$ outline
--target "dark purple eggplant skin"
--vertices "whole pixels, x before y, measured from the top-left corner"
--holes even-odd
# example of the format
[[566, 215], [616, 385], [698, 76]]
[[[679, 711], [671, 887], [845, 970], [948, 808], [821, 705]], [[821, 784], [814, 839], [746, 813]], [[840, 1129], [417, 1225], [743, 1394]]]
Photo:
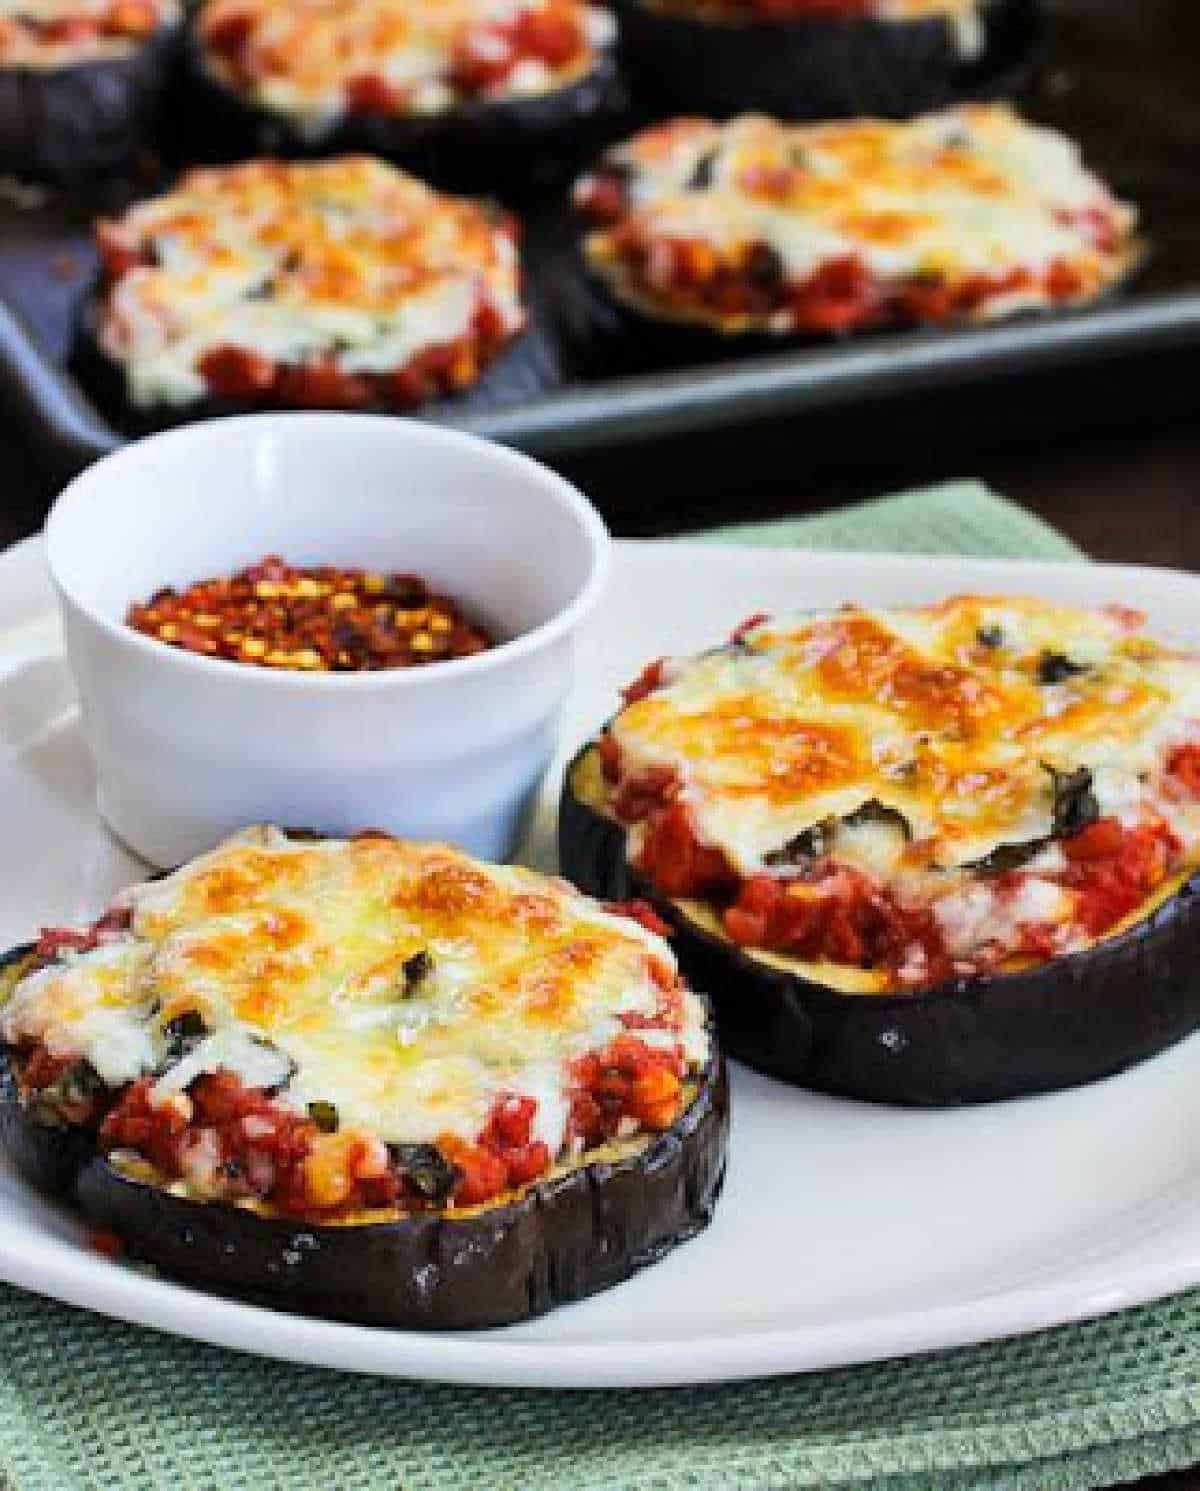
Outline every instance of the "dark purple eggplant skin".
[[194, 29], [185, 41], [191, 128], [184, 145], [192, 159], [227, 161], [254, 155], [305, 157], [364, 151], [393, 161], [434, 185], [453, 191], [499, 196], [522, 203], [558, 186], [618, 135], [627, 118], [628, 94], [613, 53], [601, 52], [587, 76], [544, 95], [465, 104], [439, 115], [403, 116], [373, 113], [350, 114], [317, 137], [303, 135], [287, 117], [264, 109], [229, 87], [209, 70]]
[[57, 68], [0, 67], [0, 172], [67, 186], [129, 167], [148, 140], [163, 90], [179, 55], [180, 27], [163, 27], [127, 56], [81, 62]]
[[672, 924], [672, 944], [689, 982], [712, 998], [723, 1048], [729, 1055], [786, 1082], [842, 1096], [901, 1106], [938, 1107], [987, 1102], [1055, 1091], [1107, 1078], [1163, 1051], [1200, 1028], [1200, 873], [1147, 918], [1116, 937], [1025, 972], [954, 981], [924, 992], [887, 996], [850, 996], [774, 968], [692, 921], [675, 903], [659, 895], [627, 864], [624, 827], [579, 798], [573, 777], [590, 744], [575, 759], [565, 777], [559, 817], [560, 871], [587, 893], [607, 899], [645, 898]]
[[[729, 1092], [724, 1060], [714, 1039], [708, 1064], [698, 1081], [695, 1098], [671, 1130], [650, 1138], [642, 1151], [615, 1161], [598, 1161], [530, 1188], [516, 1200], [459, 1217], [429, 1212], [393, 1222], [330, 1227], [264, 1217], [233, 1205], [186, 1199], [122, 1175], [99, 1154], [89, 1130], [37, 1124], [19, 1101], [5, 1049], [0, 1045], [0, 1143], [26, 1181], [75, 1204], [94, 1225], [121, 1235], [131, 1255], [186, 1283], [276, 1308], [359, 1324], [430, 1330], [476, 1329], [513, 1323], [618, 1284], [701, 1232], [710, 1221], [724, 1181], [729, 1129]], [[30, 951], [26, 946], [0, 958], [0, 967]]]
[[759, 22], [723, 22], [658, 12], [638, 0], [612, 0], [621, 25], [621, 50], [642, 101], [682, 111], [725, 117], [752, 109], [788, 119], [813, 119], [864, 114], [897, 118], [940, 107], [983, 90], [1033, 51], [1037, 33], [1037, 0], [982, 0], [988, 39], [982, 58], [966, 60], [960, 54], [951, 22], [935, 17], [902, 22], [833, 17]]

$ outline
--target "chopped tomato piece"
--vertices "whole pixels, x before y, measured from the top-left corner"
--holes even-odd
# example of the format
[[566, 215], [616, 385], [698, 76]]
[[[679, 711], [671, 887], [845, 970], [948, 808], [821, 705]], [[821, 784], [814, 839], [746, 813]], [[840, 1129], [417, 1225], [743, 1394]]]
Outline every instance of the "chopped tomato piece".
[[[472, 321], [472, 330], [481, 345], [481, 351], [492, 348], [504, 340], [506, 333], [506, 326], [501, 312], [491, 303], [483, 303], [475, 312]], [[519, 227], [510, 215], [505, 215], [503, 226], [515, 240], [519, 237]]]
[[507, 1171], [508, 1184], [514, 1187], [530, 1183], [541, 1175], [550, 1167], [551, 1157], [548, 1146], [543, 1141], [534, 1141], [527, 1144], [510, 1148], [503, 1156]]
[[908, 911], [866, 877], [842, 865], [818, 880], [792, 881], [767, 875], [752, 876], [743, 883], [733, 904], [724, 913], [725, 932], [739, 945], [762, 947], [813, 959], [824, 959], [854, 966], [898, 968], [917, 953], [923, 982], [934, 981], [948, 972], [949, 960], [935, 919], [930, 911]]
[[55, 958], [62, 950], [77, 951], [89, 951], [95, 946], [94, 932], [90, 929], [77, 929], [69, 928], [42, 928], [35, 950], [38, 957], [47, 960]]
[[677, 1075], [666, 1066], [651, 1065], [644, 1067], [632, 1081], [630, 1092], [630, 1112], [644, 1128], [657, 1131], [669, 1128], [674, 1122], [679, 1110], [682, 1085]]
[[354, 409], [372, 402], [373, 389], [367, 379], [342, 371], [332, 359], [324, 359], [305, 364], [282, 367], [279, 372], [277, 394], [282, 402], [310, 408]]
[[500, 24], [479, 28], [468, 33], [455, 49], [452, 59], [451, 74], [454, 85], [465, 94], [480, 93], [499, 86], [513, 69], [517, 59], [511, 33]]
[[930, 322], [942, 322], [973, 311], [990, 299], [1029, 287], [1033, 280], [1027, 269], [1017, 268], [1003, 275], [976, 274], [954, 283], [935, 277], [913, 280], [904, 286], [899, 295], [900, 307], [911, 319]]
[[605, 909], [614, 914], [632, 919], [656, 935], [666, 938], [671, 935], [672, 929], [646, 900], [639, 899], [605, 903]]
[[951, 318], [956, 309], [953, 291], [946, 282], [938, 279], [911, 281], [901, 291], [899, 297], [901, 309], [913, 320], [923, 322], [942, 322]]
[[102, 219], [96, 223], [95, 238], [105, 276], [109, 281], [114, 281], [132, 269], [146, 263], [141, 244], [127, 240], [115, 223]]
[[626, 706], [639, 702], [659, 688], [663, 682], [666, 659], [661, 657], [647, 664], [635, 681], [620, 691]]
[[180, 1143], [188, 1127], [188, 1115], [181, 1105], [154, 1105], [151, 1100], [152, 1078], [144, 1077], [127, 1088], [101, 1125], [99, 1136], [102, 1149], [129, 1148], [139, 1152], [165, 1173], [174, 1176], [179, 1174]]
[[494, 1151], [482, 1144], [471, 1144], [452, 1135], [442, 1135], [437, 1142], [438, 1148], [461, 1172], [454, 1191], [454, 1202], [461, 1207], [484, 1204], [502, 1192], [508, 1186], [508, 1171], [504, 1160]]
[[98, 34], [99, 27], [97, 22], [85, 17], [64, 17], [47, 23], [43, 29], [42, 34], [45, 40], [69, 46], [76, 46], [89, 41]]
[[866, 324], [876, 317], [881, 307], [881, 299], [877, 282], [863, 263], [853, 256], [828, 262], [807, 281], [795, 289], [792, 296], [792, 310], [797, 326], [807, 330], [835, 332]]
[[204, 28], [204, 40], [214, 53], [235, 60], [242, 52], [254, 29], [254, 18], [247, 12], [232, 11], [207, 22]]
[[1026, 956], [1039, 960], [1048, 960], [1056, 955], [1058, 947], [1055, 937], [1055, 928], [1051, 925], [1033, 923], [1022, 926], [1019, 951]]
[[1079, 892], [1077, 914], [1091, 936], [1101, 936], [1136, 909], [1162, 884], [1168, 872], [1171, 858], [1181, 846], [1166, 824], [1153, 824], [1127, 830], [1115, 819], [1103, 817], [1062, 845], [1069, 864], [1062, 882]]
[[75, 1064], [78, 1058], [71, 1056], [54, 1056], [43, 1046], [38, 1045], [20, 1065], [20, 1084], [27, 1091], [40, 1091], [52, 1085]]
[[392, 373], [386, 383], [389, 400], [398, 407], [409, 408], [425, 402], [436, 395], [438, 390], [434, 381], [418, 364], [414, 363]]
[[732, 632], [729, 639], [731, 644], [740, 644], [749, 633], [770, 620], [769, 612], [755, 612], [745, 618]]
[[537, 1107], [536, 1101], [528, 1097], [513, 1097], [500, 1100], [493, 1109], [483, 1133], [482, 1140], [500, 1149], [511, 1146], [522, 1146], [529, 1143], [531, 1126]]
[[212, 393], [219, 397], [235, 399], [258, 399], [271, 392], [276, 380], [277, 366], [272, 358], [231, 344], [211, 349], [201, 358], [198, 369]]
[[620, 747], [610, 732], [606, 730], [599, 738], [598, 745], [602, 775], [609, 784], [614, 784], [619, 780], [621, 757]]
[[263, 60], [257, 51], [254, 42], [255, 21], [249, 13], [235, 11], [220, 15], [204, 23], [204, 38], [214, 55], [222, 58], [232, 74], [235, 82], [252, 85], [263, 72]]
[[140, 37], [150, 35], [156, 28], [159, 22], [159, 12], [152, 0], [115, 0], [108, 13], [105, 23], [105, 31], [121, 35]]
[[596, 171], [581, 184], [575, 201], [580, 210], [598, 223], [613, 223], [619, 218], [626, 206], [626, 190], [624, 180], [617, 172], [600, 169]]
[[1056, 260], [1051, 265], [1045, 276], [1045, 286], [1049, 294], [1057, 299], [1070, 299], [1082, 294], [1085, 288], [1085, 283], [1078, 269], [1069, 263], [1061, 260]]
[[561, 68], [579, 55], [585, 46], [585, 37], [573, 14], [548, 9], [543, 11], [530, 11], [521, 16], [517, 23], [515, 39], [517, 47], [522, 54], [541, 61], [551, 68]]
[[115, 908], [108, 911], [89, 927], [81, 928], [66, 927], [42, 929], [35, 950], [38, 957], [44, 960], [54, 959], [62, 950], [89, 951], [118, 937], [129, 927], [132, 914], [128, 908]]
[[1063, 852], [1069, 860], [1080, 862], [1110, 859], [1120, 854], [1126, 835], [1121, 823], [1116, 818], [1099, 818], [1077, 834], [1063, 841]]
[[394, 113], [404, 98], [402, 92], [384, 77], [377, 73], [365, 73], [352, 78], [346, 82], [344, 90], [347, 106], [353, 113]]
[[604, 1051], [583, 1056], [572, 1064], [573, 1087], [568, 1132], [591, 1145], [622, 1132], [622, 1120], [632, 1120], [635, 1126], [656, 1131], [670, 1127], [678, 1117], [682, 1102], [683, 1061], [679, 1051], [649, 1046], [636, 1035], [626, 1033], [615, 1037]]
[[636, 773], [621, 783], [613, 802], [613, 810], [622, 821], [629, 823], [640, 821], [669, 801], [680, 784], [677, 774], [671, 767], [650, 767]]
[[1169, 775], [1178, 781], [1191, 796], [1200, 798], [1200, 743], [1189, 743], [1176, 748], [1168, 759], [1167, 770]]
[[674, 802], [652, 815], [637, 866], [667, 896], [714, 895], [731, 887], [733, 878], [721, 850], [700, 844], [696, 837], [690, 813], [685, 805]]

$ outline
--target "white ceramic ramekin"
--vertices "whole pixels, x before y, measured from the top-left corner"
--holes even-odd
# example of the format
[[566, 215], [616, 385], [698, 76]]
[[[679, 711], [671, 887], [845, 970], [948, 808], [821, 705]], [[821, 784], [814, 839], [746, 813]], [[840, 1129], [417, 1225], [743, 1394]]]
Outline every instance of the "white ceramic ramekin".
[[[172, 865], [206, 848], [225, 832], [258, 820], [341, 833], [372, 826], [415, 837], [448, 839], [491, 859], [509, 854], [552, 752], [559, 710], [571, 680], [574, 633], [599, 596], [607, 567], [608, 535], [593, 508], [571, 485], [527, 457], [475, 438], [420, 422], [348, 414], [292, 413], [202, 423], [132, 444], [88, 468], [60, 495], [46, 523], [47, 554], [62, 606], [69, 660], [80, 694], [85, 734], [96, 763], [99, 811], [121, 839], [154, 865]], [[342, 675], [276, 671], [201, 657], [151, 640], [123, 624], [126, 607], [160, 588], [231, 572], [271, 552], [299, 565], [325, 563], [419, 573], [509, 640], [485, 654], [419, 669]]]

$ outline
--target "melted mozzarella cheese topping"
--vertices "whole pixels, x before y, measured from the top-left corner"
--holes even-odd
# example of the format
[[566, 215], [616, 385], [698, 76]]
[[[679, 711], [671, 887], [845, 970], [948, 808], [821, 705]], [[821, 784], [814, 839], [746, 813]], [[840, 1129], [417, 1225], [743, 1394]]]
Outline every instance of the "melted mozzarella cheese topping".
[[[633, 921], [608, 913], [563, 883], [517, 868], [484, 866], [449, 848], [384, 839], [296, 842], [272, 828], [239, 834], [165, 879], [132, 888], [120, 900], [133, 911], [129, 938], [42, 968], [16, 985], [0, 1025], [8, 1043], [42, 1042], [52, 1055], [84, 1057], [111, 1088], [156, 1071], [159, 1095], [182, 1090], [203, 1072], [231, 1069], [250, 1087], [282, 1087], [280, 1100], [301, 1108], [314, 1101], [335, 1103], [342, 1126], [362, 1127], [388, 1142], [430, 1142], [447, 1133], [474, 1141], [498, 1096], [512, 1093], [537, 1098], [534, 1132], [556, 1155], [564, 1142], [570, 1062], [604, 1046], [624, 1029], [622, 1014], [654, 1016], [659, 1002], [654, 970], [676, 967], [668, 945]], [[686, 993], [678, 1027], [660, 1032], [698, 1069], [708, 1057], [701, 1002]], [[185, 1055], [170, 1057], [166, 1025], [192, 1011], [200, 1015], [207, 1033]], [[419, 952], [431, 959], [426, 975], [413, 981], [404, 967]]]
[[177, 25], [181, 18], [180, 0], [76, 0], [0, 0], [0, 66], [52, 69], [83, 62], [128, 56], [160, 28]]
[[[250, 97], [261, 107], [287, 117], [316, 137], [330, 128], [348, 111], [347, 86], [369, 76], [394, 93], [397, 113], [428, 116], [446, 112], [464, 101], [456, 79], [456, 59], [465, 55], [492, 62], [506, 30], [550, 12], [570, 17], [587, 43], [581, 53], [561, 65], [527, 56], [482, 94], [491, 100], [542, 95], [572, 83], [592, 69], [597, 53], [615, 41], [615, 25], [607, 12], [578, 0], [444, 0], [207, 0], [198, 19], [198, 32], [206, 45], [205, 66], [223, 83]], [[220, 52], [219, 38], [231, 24], [237, 24], [239, 41], [236, 63]]]
[[[612, 724], [623, 780], [657, 767], [676, 773], [699, 840], [720, 849], [741, 876], [796, 874], [776, 853], [808, 830], [875, 804], [901, 815], [910, 832], [876, 809], [838, 828], [834, 854], [892, 888], [903, 905], [935, 904], [946, 942], [955, 954], [1005, 936], [998, 917], [1012, 925], [1056, 923], [1070, 916], [1074, 903], [1049, 877], [1063, 868], [1061, 848], [1051, 842], [1030, 862], [1016, 899], [995, 897], [979, 862], [1003, 846], [1035, 844], [1055, 833], [1055, 776], [1087, 769], [1100, 816], [1113, 816], [1129, 827], [1164, 819], [1183, 846], [1175, 873], [1200, 865], [1200, 805], [1172, 787], [1165, 774], [1175, 748], [1200, 741], [1200, 655], [1140, 636], [1125, 613], [1058, 606], [1029, 598], [965, 596], [927, 607], [886, 610], [855, 608], [769, 620], [746, 633], [743, 642], [665, 666], [663, 686], [623, 710]], [[638, 855], [645, 827], [635, 824], [629, 835], [629, 855]]]
[[[619, 245], [631, 228], [642, 242], [700, 241], [735, 266], [755, 247], [769, 249], [789, 280], [804, 284], [828, 263], [854, 258], [884, 284], [931, 280], [953, 287], [980, 276], [999, 281], [1018, 268], [1042, 276], [1058, 265], [1071, 270], [1087, 296], [1112, 285], [1129, 266], [1137, 215], [1083, 165], [1077, 146], [1058, 132], [1026, 123], [1005, 105], [968, 105], [901, 123], [867, 120], [789, 126], [751, 114], [721, 124], [686, 118], [653, 127], [610, 152], [606, 163], [622, 172], [628, 206], [616, 228], [590, 233], [585, 248], [592, 268], [628, 299], [635, 294]], [[1049, 304], [1057, 298], [1049, 284], [989, 296], [974, 315], [992, 316]], [[670, 300], [669, 275], [661, 286], [664, 303]]]
[[514, 336], [524, 325], [517, 249], [511, 234], [474, 203], [442, 195], [384, 162], [356, 156], [310, 163], [259, 162], [190, 171], [173, 191], [135, 206], [101, 228], [106, 239], [140, 261], [117, 278], [100, 305], [100, 340], [106, 354], [124, 369], [129, 397], [136, 405], [185, 404], [207, 395], [200, 360], [215, 347], [234, 346], [292, 366], [328, 357], [346, 374], [383, 373], [403, 367], [426, 349], [447, 346], [470, 334], [477, 312], [487, 307], [497, 315], [504, 336]]

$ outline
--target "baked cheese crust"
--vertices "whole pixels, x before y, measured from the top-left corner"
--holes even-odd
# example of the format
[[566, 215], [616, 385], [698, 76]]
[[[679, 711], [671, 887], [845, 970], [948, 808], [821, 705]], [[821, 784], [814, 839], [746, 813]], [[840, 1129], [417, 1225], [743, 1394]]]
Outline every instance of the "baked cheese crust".
[[[883, 610], [860, 607], [760, 621], [714, 652], [656, 665], [608, 730], [609, 797], [627, 821], [629, 858], [666, 864], [661, 813], [684, 814], [692, 838], [725, 866], [722, 905], [748, 884], [768, 906], [772, 881], [788, 896], [869, 898], [879, 892], [895, 910], [887, 970], [852, 969], [852, 988], [923, 983], [933, 943], [960, 974], [1080, 950], [1162, 899], [1163, 890], [1200, 866], [1200, 654], [1145, 637], [1137, 613], [1069, 607], [1023, 597], [962, 596], [930, 606]], [[923, 946], [902, 943], [924, 913]]]
[[612, 44], [616, 31], [608, 12], [579, 0], [207, 0], [196, 23], [207, 70], [227, 87], [318, 137], [350, 113], [364, 111], [402, 116], [437, 116], [473, 100], [493, 101], [541, 96], [573, 84], [593, 69], [598, 53]]
[[[485, 866], [447, 847], [379, 839], [297, 841], [264, 827], [240, 833], [166, 878], [133, 887], [114, 904], [132, 914], [129, 926], [90, 951], [70, 952], [19, 980], [4, 1009], [0, 1033], [12, 1047], [42, 1046], [52, 1057], [82, 1058], [111, 1090], [154, 1073], [156, 1102], [182, 1093], [205, 1072], [230, 1071], [248, 1088], [277, 1092], [276, 1102], [306, 1113], [310, 1104], [334, 1105], [341, 1129], [363, 1131], [388, 1144], [477, 1139], [497, 1101], [511, 1095], [536, 1101], [531, 1134], [556, 1159], [566, 1150], [571, 1065], [633, 1028], [644, 1045], [678, 1051], [688, 1071], [701, 1071], [709, 1056], [703, 1005], [686, 990], [663, 1016], [662, 988], [676, 977], [673, 955], [664, 940], [627, 917], [609, 913], [565, 884], [523, 869]], [[200, 1020], [204, 1034], [183, 1054], [172, 1047], [169, 1027], [183, 1016]]]
[[[254, 401], [410, 405], [426, 393], [470, 386], [488, 359], [524, 328], [519, 258], [513, 223], [472, 202], [440, 194], [395, 167], [363, 155], [307, 163], [258, 160], [227, 167], [193, 169], [172, 190], [99, 225], [97, 237], [110, 273], [97, 307], [100, 349], [123, 373], [127, 397], [135, 407], [183, 406], [232, 390]], [[239, 378], [224, 366], [240, 353]]]
[[701, 324], [724, 333], [821, 331], [900, 320], [988, 320], [1020, 311], [1087, 302], [1115, 285], [1134, 262], [1136, 214], [1083, 165], [1077, 146], [1057, 131], [1027, 123], [1006, 105], [967, 105], [902, 123], [868, 120], [796, 126], [749, 114], [722, 124], [688, 117], [652, 127], [612, 150], [576, 188], [576, 202], [602, 224], [584, 241], [587, 264], [613, 295], [649, 315]]
[[158, 30], [178, 24], [182, 13], [178, 0], [0, 0], [0, 67], [55, 69], [85, 62], [116, 59], [130, 55]]

